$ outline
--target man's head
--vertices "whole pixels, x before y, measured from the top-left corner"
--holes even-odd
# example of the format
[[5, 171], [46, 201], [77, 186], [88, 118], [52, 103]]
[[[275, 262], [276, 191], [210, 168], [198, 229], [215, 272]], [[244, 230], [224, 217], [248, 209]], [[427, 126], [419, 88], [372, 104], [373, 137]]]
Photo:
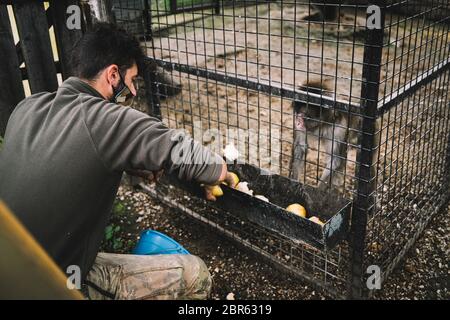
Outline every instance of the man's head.
[[138, 41], [132, 36], [112, 24], [102, 23], [98, 23], [80, 39], [74, 49], [72, 59], [75, 75], [91, 84], [105, 99], [115, 101], [118, 96], [123, 94], [128, 88], [132, 95], [136, 95], [136, 88], [133, 82], [138, 74], [138, 69], [143, 63], [143, 59], [144, 55]]

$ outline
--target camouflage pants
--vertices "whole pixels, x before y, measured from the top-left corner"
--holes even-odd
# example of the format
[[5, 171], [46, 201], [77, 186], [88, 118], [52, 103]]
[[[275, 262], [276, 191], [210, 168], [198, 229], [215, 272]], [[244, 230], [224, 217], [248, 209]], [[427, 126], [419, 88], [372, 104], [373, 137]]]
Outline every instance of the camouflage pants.
[[155, 299], [159, 300], [168, 299], [207, 299], [211, 289], [211, 277], [205, 264], [199, 257], [192, 255], [171, 254], [159, 255], [137, 255], [119, 254], [99, 253], [92, 268], [87, 277], [86, 283], [88, 287], [89, 298], [95, 300], [120, 299]]

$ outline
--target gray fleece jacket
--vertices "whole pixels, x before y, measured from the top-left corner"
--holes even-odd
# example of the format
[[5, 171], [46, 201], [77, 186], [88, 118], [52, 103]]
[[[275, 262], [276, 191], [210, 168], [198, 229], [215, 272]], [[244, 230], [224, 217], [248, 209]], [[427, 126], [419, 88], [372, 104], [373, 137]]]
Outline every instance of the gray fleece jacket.
[[9, 120], [0, 154], [0, 197], [12, 210], [61, 268], [65, 272], [69, 265], [80, 266], [83, 280], [92, 266], [99, 249], [110, 214], [117, 190], [124, 170], [137, 169], [175, 171], [180, 179], [194, 180], [205, 183], [213, 183], [219, 179], [223, 161], [219, 155], [214, 154], [182, 132], [170, 129], [157, 119], [135, 110], [108, 102], [93, 88], [78, 78], [72, 77], [65, 81], [55, 93], [41, 93], [32, 95], [18, 104]]

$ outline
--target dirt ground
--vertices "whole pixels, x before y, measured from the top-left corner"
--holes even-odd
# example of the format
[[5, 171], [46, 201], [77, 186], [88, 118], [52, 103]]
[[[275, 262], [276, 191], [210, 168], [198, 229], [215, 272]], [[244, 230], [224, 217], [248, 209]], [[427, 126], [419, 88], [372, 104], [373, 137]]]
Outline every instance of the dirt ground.
[[[118, 193], [115, 212], [110, 225], [120, 228], [109, 241], [104, 242], [103, 249], [107, 251], [129, 253], [135, 244], [141, 232], [146, 229], [154, 229], [169, 235], [184, 246], [191, 253], [199, 256], [205, 261], [213, 278], [213, 286], [211, 299], [225, 299], [232, 292], [236, 299], [331, 299], [323, 291], [313, 288], [310, 284], [295, 277], [290, 276], [276, 270], [254, 253], [243, 250], [231, 241], [175, 209], [167, 206], [142, 192], [135, 190], [127, 184], [123, 184]], [[449, 239], [450, 235], [450, 207], [445, 211], [435, 216], [427, 229], [399, 264], [380, 291], [375, 294], [375, 299], [450, 299]], [[119, 248], [112, 248], [117, 242], [121, 244]]]

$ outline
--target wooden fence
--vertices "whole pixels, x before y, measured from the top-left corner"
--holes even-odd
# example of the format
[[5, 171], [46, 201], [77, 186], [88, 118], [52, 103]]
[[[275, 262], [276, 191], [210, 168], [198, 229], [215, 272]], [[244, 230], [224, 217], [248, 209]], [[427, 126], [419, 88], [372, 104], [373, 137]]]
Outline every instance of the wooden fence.
[[[66, 25], [68, 15], [66, 11], [68, 6], [78, 4], [78, 0], [57, 0], [45, 1], [24, 0], [20, 1], [5, 1], [0, 6], [0, 82], [2, 86], [0, 93], [0, 135], [3, 135], [10, 115], [16, 105], [25, 97], [24, 82], [28, 81], [30, 92], [32, 94], [44, 91], [54, 92], [58, 86], [58, 73], [63, 81], [72, 74], [69, 62], [73, 45], [82, 35], [82, 29], [69, 29]], [[50, 29], [53, 27], [58, 59], [55, 59], [52, 49]], [[17, 31], [18, 42], [15, 41], [13, 31]]]

